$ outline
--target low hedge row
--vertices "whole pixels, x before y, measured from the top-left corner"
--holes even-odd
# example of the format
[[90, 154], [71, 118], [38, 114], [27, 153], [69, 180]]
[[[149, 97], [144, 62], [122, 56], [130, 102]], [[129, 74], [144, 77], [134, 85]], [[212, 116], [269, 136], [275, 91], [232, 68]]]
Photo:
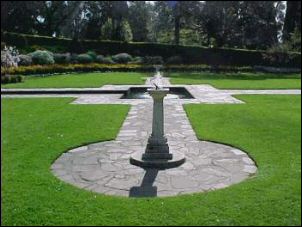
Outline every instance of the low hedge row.
[[[87, 72], [98, 71], [102, 72], [109, 71], [132, 72], [154, 72], [155, 70], [153, 65], [135, 64], [107, 64], [92, 63], [88, 64], [65, 64], [41, 65], [23, 66], [7, 68], [1, 67], [1, 74], [3, 75], [7, 74], [12, 75], [22, 75], [45, 74], [61, 73], [72, 72]], [[253, 67], [235, 67], [227, 66], [213, 67], [206, 65], [168, 65], [161, 70], [166, 71], [199, 71], [232, 72], [249, 72], [253, 71]]]
[[1, 84], [16, 83], [22, 82], [22, 78], [23, 79], [21, 75], [5, 75], [1, 76]]
[[44, 46], [46, 48], [50, 46], [57, 46], [66, 51], [79, 53], [91, 50], [104, 55], [112, 55], [123, 52], [127, 53], [134, 56], [161, 56], [166, 59], [172, 56], [182, 56], [185, 64], [193, 64], [222, 65], [249, 66], [260, 65], [286, 67], [301, 67], [301, 53], [273, 53], [257, 50], [248, 50], [224, 48], [209, 48], [197, 46], [188, 46], [152, 43], [131, 43], [112, 41], [85, 40], [80, 43], [76, 43], [70, 39], [64, 38], [57, 38], [42, 36], [29, 35], [5, 32], [1, 32], [1, 40], [7, 43], [7, 44], [16, 46], [19, 48], [23, 48], [27, 46], [36, 45]]
[[1, 67], [1, 74], [3, 75], [7, 74], [12, 75], [20, 74], [19, 75], [46, 74], [60, 73], [71, 72], [80, 72], [103, 71], [119, 71], [123, 72], [134, 71], [154, 71], [153, 66], [149, 65], [129, 64], [106, 64], [92, 63], [87, 64], [65, 64], [39, 65], [25, 66], [13, 67], [7, 68]]

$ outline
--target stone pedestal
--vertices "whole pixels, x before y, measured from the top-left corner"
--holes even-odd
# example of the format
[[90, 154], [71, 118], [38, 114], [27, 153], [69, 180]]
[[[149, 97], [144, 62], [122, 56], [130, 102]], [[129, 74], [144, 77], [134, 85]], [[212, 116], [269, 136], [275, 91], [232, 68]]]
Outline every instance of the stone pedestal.
[[159, 88], [161, 89], [148, 89], [149, 93], [153, 99], [153, 112], [152, 129], [152, 133], [148, 139], [148, 143], [146, 147], [145, 154], [137, 153], [131, 156], [130, 163], [144, 168], [150, 168], [163, 169], [176, 167], [184, 163], [185, 159], [184, 155], [177, 153], [173, 154], [169, 152], [169, 147], [164, 132], [164, 109], [163, 102], [164, 98], [168, 93], [170, 89]]
[[168, 160], [172, 159], [172, 155], [169, 151], [169, 147], [167, 141], [167, 140], [164, 134], [164, 116], [163, 101], [164, 97], [168, 94], [169, 90], [170, 89], [161, 89], [157, 90], [153, 89], [148, 89], [148, 93], [150, 94], [153, 99], [153, 114], [152, 129], [152, 133], [148, 140], [148, 143], [144, 154], [143, 155], [143, 160], [162, 159], [168, 159]]

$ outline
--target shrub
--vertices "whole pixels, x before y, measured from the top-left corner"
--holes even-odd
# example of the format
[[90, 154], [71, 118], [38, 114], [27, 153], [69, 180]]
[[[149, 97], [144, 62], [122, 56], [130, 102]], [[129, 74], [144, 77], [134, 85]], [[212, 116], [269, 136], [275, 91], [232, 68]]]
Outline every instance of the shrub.
[[71, 54], [70, 59], [70, 63], [78, 63], [78, 58], [77, 60], [78, 55], [76, 54]]
[[97, 62], [100, 63], [109, 64], [113, 64], [114, 63], [112, 59], [110, 58], [112, 57], [105, 57], [102, 55], [98, 55], [96, 59]]
[[38, 50], [36, 51], [29, 54], [32, 58], [33, 63], [36, 64], [45, 65], [50, 64], [54, 64], [54, 58], [53, 54], [49, 51], [46, 51]]
[[17, 67], [20, 60], [18, 54], [19, 56], [18, 50], [14, 47], [6, 47], [6, 45], [2, 51], [1, 49], [1, 66], [6, 67]]
[[93, 61], [92, 57], [90, 55], [86, 54], [79, 54], [76, 59], [78, 63], [92, 63]]
[[1, 84], [16, 83], [22, 82], [22, 76], [20, 75], [4, 75], [2, 76], [1, 77]]
[[64, 63], [62, 64], [66, 63], [70, 63], [71, 59], [71, 57], [70, 53], [58, 54], [60, 53], [56, 53], [52, 56], [54, 56], [54, 59], [55, 63], [62, 63], [60, 64]]
[[183, 64], [183, 60], [181, 56], [173, 56], [168, 58], [167, 57], [166, 64]]
[[131, 61], [132, 60], [132, 56], [126, 53], [120, 53], [118, 54], [117, 54], [113, 56], [112, 55], [112, 60], [117, 63], [127, 63]]
[[147, 56], [143, 58], [143, 63], [148, 64], [163, 64], [163, 58], [160, 56]]
[[97, 57], [97, 54], [93, 51], [88, 51], [86, 54], [90, 56], [93, 60], [94, 61], [96, 61]]
[[138, 56], [136, 58], [135, 56], [131, 62], [132, 63], [140, 64], [143, 63], [143, 58]]
[[24, 66], [28, 66], [32, 64], [32, 57], [28, 55], [19, 55], [19, 59], [20, 59], [19, 65]]

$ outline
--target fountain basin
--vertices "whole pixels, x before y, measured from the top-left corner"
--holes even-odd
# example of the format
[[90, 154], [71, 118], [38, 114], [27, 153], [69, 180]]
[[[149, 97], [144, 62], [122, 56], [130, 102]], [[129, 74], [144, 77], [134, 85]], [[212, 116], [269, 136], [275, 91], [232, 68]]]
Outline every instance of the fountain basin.
[[[147, 87], [132, 87], [127, 90], [121, 98], [122, 99], [151, 99], [151, 97], [147, 90], [151, 88]], [[169, 93], [168, 93], [166, 98], [171, 99], [195, 99], [185, 87], [169, 87]]]

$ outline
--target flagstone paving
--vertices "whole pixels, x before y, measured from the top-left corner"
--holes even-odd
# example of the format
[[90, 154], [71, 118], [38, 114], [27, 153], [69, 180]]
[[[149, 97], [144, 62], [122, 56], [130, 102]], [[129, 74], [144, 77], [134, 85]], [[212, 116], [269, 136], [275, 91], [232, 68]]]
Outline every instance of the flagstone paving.
[[[129, 159], [132, 154], [139, 151], [143, 153], [146, 146], [148, 137], [151, 133], [152, 113], [152, 99], [121, 99], [122, 93], [118, 94], [63, 94], [57, 95], [53, 94], [37, 95], [1, 95], [1, 98], [12, 97], [76, 97], [72, 104], [128, 104], [132, 106], [115, 141], [109, 141], [92, 144], [70, 150], [60, 156], [51, 166], [52, 171], [59, 179], [81, 188], [103, 194], [134, 197], [145, 196], [173, 196], [190, 193], [201, 192], [223, 188], [242, 181], [255, 174], [257, 170], [256, 164], [245, 152], [233, 147], [217, 143], [198, 140], [187, 117], [182, 105], [187, 103], [228, 104], [240, 104], [245, 103], [232, 95], [241, 94], [301, 94], [301, 90], [220, 90], [208, 85], [183, 85], [172, 86], [165, 77], [162, 85], [172, 87], [185, 87], [195, 99], [185, 99], [165, 98], [164, 102], [165, 120], [164, 125], [166, 134], [171, 152], [178, 151], [186, 155], [186, 163], [177, 168], [162, 170], [149, 169], [145, 170], [130, 164]], [[126, 91], [133, 85], [105, 85], [97, 90], [105, 90]], [[145, 87], [151, 86], [148, 78]]]
[[198, 140], [189, 122], [185, 112], [180, 104], [170, 103], [165, 103], [165, 126], [166, 134], [171, 152], [176, 151], [184, 153], [186, 157], [186, 163], [177, 168], [159, 171], [153, 170], [145, 170], [130, 164], [129, 161], [130, 155], [138, 151], [143, 153], [147, 143], [148, 136], [151, 132], [152, 112], [152, 100], [145, 100], [144, 104], [133, 105], [115, 141], [110, 141], [93, 144], [75, 149], [63, 154], [52, 166], [53, 173], [59, 178], [69, 183], [92, 191], [111, 195], [130, 196], [173, 196], [181, 194], [199, 192], [223, 188], [235, 183], [242, 181], [255, 173], [257, 169], [254, 163], [247, 154], [240, 150], [232, 147], [216, 143]]

